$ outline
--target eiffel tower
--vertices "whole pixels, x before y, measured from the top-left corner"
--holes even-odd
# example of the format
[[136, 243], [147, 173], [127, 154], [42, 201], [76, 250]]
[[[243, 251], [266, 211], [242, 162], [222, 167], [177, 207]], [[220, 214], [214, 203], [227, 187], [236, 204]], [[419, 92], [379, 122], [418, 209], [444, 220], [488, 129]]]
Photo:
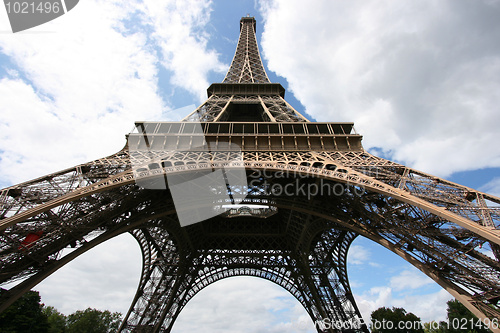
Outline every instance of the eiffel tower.
[[[131, 233], [139, 243], [143, 258], [142, 276], [136, 294], [120, 328], [122, 332], [170, 332], [181, 310], [200, 290], [221, 279], [236, 276], [252, 276], [269, 280], [289, 291], [304, 307], [314, 322], [328, 320], [341, 326], [317, 327], [319, 332], [367, 332], [351, 290], [346, 270], [347, 254], [351, 243], [358, 236], [365, 237], [385, 247], [419, 269], [485, 321], [500, 317], [500, 215], [498, 198], [372, 155], [363, 149], [360, 135], [355, 132], [352, 123], [310, 122], [284, 100], [285, 90], [280, 84], [270, 83], [261, 60], [256, 39], [256, 20], [252, 17], [243, 17], [240, 22], [240, 35], [233, 61], [222, 83], [214, 83], [208, 89], [208, 99], [181, 122], [137, 122], [135, 131], [127, 136], [127, 145], [116, 154], [3, 189], [0, 195], [0, 281], [17, 285], [0, 293], [0, 311], [4, 309], [22, 295], [65, 264], [97, 245], [123, 233]], [[189, 220], [189, 210], [180, 211], [173, 188], [194, 187], [194, 192], [208, 190], [189, 182], [219, 170], [226, 176], [234, 170], [243, 170], [244, 181], [207, 185], [209, 193], [216, 193], [207, 206], [207, 196], [184, 197], [184, 206], [196, 211], [203, 205], [206, 219]], [[492, 257], [480, 249], [491, 249]]]

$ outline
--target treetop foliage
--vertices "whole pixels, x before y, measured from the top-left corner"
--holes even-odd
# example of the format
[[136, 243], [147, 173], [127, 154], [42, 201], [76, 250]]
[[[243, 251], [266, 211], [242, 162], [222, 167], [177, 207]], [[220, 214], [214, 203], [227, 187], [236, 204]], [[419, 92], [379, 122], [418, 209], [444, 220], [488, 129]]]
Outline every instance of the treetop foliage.
[[39, 333], [110, 333], [118, 331], [121, 320], [121, 314], [117, 312], [112, 313], [107, 310], [103, 311], [95, 309], [89, 308], [85, 310], [79, 310], [67, 316], [61, 313], [51, 306], [46, 306], [40, 303], [41, 299], [38, 291], [29, 291], [21, 297], [8, 308], [0, 314], [0, 332], [5, 333], [18, 333], [22, 332]]

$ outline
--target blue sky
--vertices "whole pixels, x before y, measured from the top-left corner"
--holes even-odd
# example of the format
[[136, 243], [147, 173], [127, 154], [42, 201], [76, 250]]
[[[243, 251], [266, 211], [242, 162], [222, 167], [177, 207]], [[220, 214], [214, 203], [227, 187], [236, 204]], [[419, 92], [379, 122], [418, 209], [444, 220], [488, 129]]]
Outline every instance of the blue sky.
[[[84, 0], [67, 14], [53, 21], [22, 33], [11, 34], [5, 10], [0, 9], [0, 185], [5, 187], [114, 153], [124, 146], [126, 134], [138, 120], [180, 120], [187, 113], [176, 110], [186, 106], [198, 106], [206, 97], [206, 88], [213, 82], [221, 82], [233, 57], [239, 33], [239, 19], [247, 14], [257, 18], [257, 35], [264, 64], [271, 81], [280, 83], [287, 89], [286, 100], [310, 119], [321, 121], [353, 121], [358, 132], [364, 136], [364, 147], [375, 154], [459, 183], [494, 194], [500, 195], [500, 150], [498, 125], [500, 121], [500, 2], [495, 0], [427, 1], [331, 1], [327, 0], [219, 1], [185, 0], [145, 1]], [[251, 278], [232, 278], [207, 287], [189, 303], [175, 325], [176, 333], [202, 329], [209, 332], [312, 332], [312, 324], [298, 302], [272, 283]], [[89, 306], [126, 313], [139, 279], [140, 251], [130, 236], [125, 235], [112, 240], [72, 262], [38, 286], [44, 301], [67, 314]], [[356, 239], [350, 253], [349, 273], [355, 296], [366, 320], [371, 312], [381, 306], [401, 306], [427, 321], [444, 319], [449, 295], [433, 282], [394, 254], [365, 239]]]

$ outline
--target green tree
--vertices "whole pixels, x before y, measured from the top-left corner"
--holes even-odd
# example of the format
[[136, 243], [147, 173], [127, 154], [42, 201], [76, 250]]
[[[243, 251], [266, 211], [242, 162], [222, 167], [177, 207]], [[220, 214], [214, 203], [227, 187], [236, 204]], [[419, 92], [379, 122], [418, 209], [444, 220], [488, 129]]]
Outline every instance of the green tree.
[[407, 313], [405, 309], [393, 307], [392, 309], [384, 307], [382, 307], [372, 312], [370, 328], [373, 333], [383, 333], [387, 332], [396, 333], [424, 333], [423, 327], [420, 324], [420, 318], [412, 313]]
[[66, 330], [66, 316], [55, 309], [55, 308], [51, 306], [47, 306], [42, 309], [43, 313], [47, 316], [49, 325], [49, 329], [48, 332], [51, 333], [64, 333]]
[[106, 333], [115, 332], [118, 330], [121, 320], [121, 314], [117, 312], [113, 313], [107, 310], [101, 311], [96, 309], [88, 308], [83, 311], [77, 311], [67, 316], [67, 320], [66, 333]]
[[[38, 291], [29, 291], [22, 296], [4, 311], [0, 315], [0, 332], [7, 333], [29, 332], [36, 333], [48, 333], [49, 325], [47, 317], [42, 310], [43, 305], [39, 303], [41, 299]], [[6, 292], [4, 289], [2, 292]]]
[[448, 322], [447, 324], [449, 333], [492, 333], [477, 317], [462, 304], [457, 300], [451, 300], [447, 302], [447, 314]]
[[440, 322], [433, 321], [425, 323], [424, 324], [424, 332], [427, 333], [448, 333], [446, 322], [442, 321]]
[[447, 302], [447, 321], [435, 322], [425, 323], [425, 333], [491, 333], [491, 331], [481, 322], [462, 304], [456, 300], [451, 300]]

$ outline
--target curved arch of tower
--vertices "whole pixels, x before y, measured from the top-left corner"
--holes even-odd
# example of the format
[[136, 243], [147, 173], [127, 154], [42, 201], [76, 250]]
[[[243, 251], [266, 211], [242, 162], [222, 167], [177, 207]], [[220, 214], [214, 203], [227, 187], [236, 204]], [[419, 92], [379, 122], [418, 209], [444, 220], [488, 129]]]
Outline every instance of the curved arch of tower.
[[[97, 245], [124, 232], [130, 232], [139, 243], [143, 258], [142, 274], [136, 295], [121, 327], [122, 332], [169, 332], [182, 309], [200, 290], [217, 281], [231, 276], [252, 276], [267, 279], [286, 289], [302, 304], [313, 320], [328, 319], [349, 328], [342, 331], [367, 332], [349, 285], [346, 269], [348, 247], [357, 236], [366, 237], [386, 247], [425, 273], [482, 319], [500, 318], [500, 198], [483, 193], [369, 154], [362, 147], [361, 136], [354, 131], [352, 123], [310, 122], [284, 100], [285, 90], [280, 84], [270, 83], [260, 57], [255, 34], [255, 18], [245, 17], [240, 20], [240, 37], [232, 64], [222, 83], [212, 84], [208, 89], [208, 99], [181, 122], [137, 122], [135, 132], [128, 134], [126, 147], [116, 154], [4, 189], [0, 192], [0, 284], [18, 282], [13, 288], [0, 292], [0, 307], [2, 311], [27, 291], [68, 262]], [[494, 258], [479, 251], [483, 245], [491, 248]]]

